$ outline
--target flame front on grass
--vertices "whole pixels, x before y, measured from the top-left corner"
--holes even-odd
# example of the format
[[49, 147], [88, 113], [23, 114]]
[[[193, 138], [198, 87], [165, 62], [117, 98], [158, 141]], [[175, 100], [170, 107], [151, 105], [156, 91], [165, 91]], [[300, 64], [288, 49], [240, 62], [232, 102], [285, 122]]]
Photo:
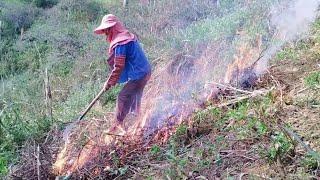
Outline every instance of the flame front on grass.
[[[246, 88], [253, 85], [252, 83], [257, 79], [252, 80], [253, 82], [249, 82], [251, 78], [255, 78], [256, 74], [255, 69], [256, 62], [261, 59], [262, 53], [262, 36], [260, 35], [258, 36], [257, 36], [254, 42], [250, 43], [250, 42], [242, 44], [238, 49], [237, 51], [238, 51], [234, 56], [234, 62], [228, 65], [228, 66], [224, 82], [227, 84], [230, 84], [244, 88]], [[238, 83], [240, 84], [235, 84]]]
[[[140, 144], [144, 144], [146, 148], [150, 142], [159, 141], [165, 142], [170, 136], [176, 127], [194, 111], [199, 105], [200, 97], [194, 97], [194, 89], [200, 88], [197, 91], [205, 92], [200, 86], [196, 87], [197, 83], [204, 83], [206, 79], [202, 79], [201, 75], [194, 72], [189, 74], [194, 76], [188, 80], [185, 79], [185, 69], [191, 68], [191, 66], [199, 66], [201, 60], [205, 60], [205, 56], [190, 59], [188, 56], [182, 56], [181, 59], [174, 59], [181, 62], [191, 60], [195, 62], [192, 65], [183, 67], [179, 64], [173, 66], [179, 66], [181, 70], [180, 74], [175, 74], [174, 79], [168, 69], [175, 67], [166, 67], [162, 69], [158, 69], [152, 74], [158, 74], [157, 76], [153, 76], [146, 89], [143, 100], [141, 117], [136, 117], [134, 122], [129, 117], [125, 121], [129, 123], [127, 132], [121, 136], [106, 134], [108, 128], [102, 129], [98, 129], [92, 125], [94, 120], [83, 121], [79, 127], [75, 128], [70, 138], [70, 142], [66, 142], [62, 151], [58, 154], [56, 162], [54, 166], [55, 173], [61, 175], [68, 175], [75, 172], [79, 169], [83, 168], [87, 163], [94, 161], [101, 152], [118, 143], [119, 139], [127, 141], [128, 143], [133, 142]], [[88, 134], [85, 143], [81, 142], [83, 137], [81, 135], [84, 128]], [[210, 49], [211, 57], [215, 57], [217, 51], [211, 51]], [[197, 69], [197, 71], [207, 71], [207, 69]], [[107, 121], [112, 121], [113, 117], [108, 117]], [[204, 54], [209, 55], [209, 51]], [[82, 127], [86, 123], [86, 128]], [[108, 166], [107, 161], [104, 165]], [[113, 132], [116, 134], [119, 132]]]
[[[124, 140], [129, 144], [133, 142], [147, 148], [153, 142], [166, 142], [170, 136], [180, 124], [188, 119], [193, 112], [200, 108], [203, 103], [210, 92], [210, 87], [204, 88], [205, 84], [213, 80], [213, 78], [223, 78], [223, 75], [218, 76], [218, 67], [222, 66], [226, 67], [226, 63], [220, 63], [216, 57], [218, 57], [221, 49], [225, 48], [226, 43], [214, 44], [214, 43], [205, 49], [199, 57], [192, 57], [185, 55], [178, 58], [173, 60], [181, 62], [177, 64], [171, 64], [162, 69], [158, 69], [153, 73], [158, 75], [153, 76], [146, 89], [143, 100], [141, 117], [136, 117], [134, 121], [128, 117], [125, 121], [129, 123], [127, 132], [121, 136], [106, 134], [108, 128], [98, 130], [91, 126], [87, 125], [87, 131], [94, 131], [93, 135], [89, 136], [84, 144], [75, 141], [81, 141], [81, 136], [79, 135], [71, 139], [70, 143], [66, 143], [64, 148], [59, 154], [54, 167], [56, 174], [65, 175], [71, 174], [84, 167], [89, 163], [94, 162], [99, 155], [118, 143], [119, 139]], [[180, 72], [174, 72], [174, 77], [168, 69], [174, 69], [179, 66]], [[215, 71], [217, 76], [209, 76]], [[74, 132], [81, 131], [81, 126]], [[187, 61], [189, 61], [189, 64], [181, 65]], [[106, 160], [104, 165], [109, 166]], [[108, 117], [108, 121], [114, 117]], [[86, 122], [90, 125], [90, 120]], [[194, 69], [190, 72], [188, 69]]]
[[[128, 130], [125, 134], [119, 135], [106, 134], [107, 129], [106, 122], [112, 121], [113, 117], [107, 117], [104, 121], [88, 120], [79, 125], [72, 134], [71, 141], [66, 143], [58, 155], [56, 162], [53, 167], [56, 175], [69, 175], [87, 168], [91, 163], [92, 167], [88, 173], [99, 174], [112, 165], [109, 160], [114, 152], [113, 151], [125, 146], [127, 148], [122, 148], [124, 157], [135, 149], [146, 149], [153, 142], [165, 142], [174, 131], [176, 127], [184, 121], [203, 104], [211, 93], [212, 86], [205, 86], [213, 82], [236, 83], [244, 79], [246, 85], [248, 76], [250, 78], [254, 74], [258, 75], [263, 73], [267, 66], [268, 61], [287, 40], [293, 40], [291, 34], [298, 34], [297, 31], [307, 28], [307, 24], [302, 21], [294, 22], [296, 29], [291, 29], [286, 26], [281, 26], [282, 21], [272, 24], [279, 27], [269, 38], [276, 37], [279, 33], [281, 37], [281, 43], [273, 44], [272, 40], [264, 44], [262, 42], [263, 36], [257, 34], [253, 40], [247, 40], [245, 32], [240, 33], [239, 37], [245, 37], [241, 41], [236, 44], [227, 37], [217, 40], [200, 44], [198, 48], [190, 52], [179, 53], [168, 65], [156, 69], [144, 93], [141, 116], [131, 119], [124, 120], [129, 123]], [[293, 2], [293, 8], [299, 8], [296, 4], [301, 4], [303, 0], [298, 0]], [[281, 17], [287, 17], [285, 23], [291, 22], [289, 16], [283, 12]], [[255, 68], [255, 61], [262, 56], [263, 56]], [[99, 171], [97, 164], [100, 160], [103, 162], [98, 165], [103, 166]], [[310, 0], [314, 3], [312, 5], [320, 5], [316, 0]], [[300, 17], [304, 15], [301, 11], [296, 11]], [[232, 49], [237, 52], [232, 52], [233, 56], [229, 56]], [[127, 145], [121, 144], [122, 141], [126, 141]], [[314, 18], [305, 18], [311, 20]], [[266, 48], [263, 52], [262, 48]]]

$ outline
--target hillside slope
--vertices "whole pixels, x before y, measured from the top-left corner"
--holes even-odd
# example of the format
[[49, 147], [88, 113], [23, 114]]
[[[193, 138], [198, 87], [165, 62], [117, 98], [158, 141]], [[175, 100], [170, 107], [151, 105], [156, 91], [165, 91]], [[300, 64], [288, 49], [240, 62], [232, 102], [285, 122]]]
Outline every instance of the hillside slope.
[[[286, 10], [288, 1], [267, 0], [250, 2], [241, 2], [230, 0], [213, 1], [179, 0], [167, 0], [143, 2], [130, 0], [125, 9], [119, 1], [83, 0], [67, 0], [61, 1], [49, 0], [37, 1], [20, 0], [12, 1], [6, 0], [0, 3], [1, 13], [1, 64], [0, 135], [0, 177], [36, 179], [41, 178], [53, 178], [58, 175], [67, 176], [68, 166], [63, 167], [59, 173], [54, 168], [65, 147], [70, 151], [66, 154], [78, 155], [78, 161], [83, 149], [98, 137], [107, 137], [104, 133], [112, 121], [116, 97], [122, 85], [117, 86], [105, 95], [94, 108], [83, 122], [74, 130], [72, 143], [66, 144], [62, 138], [65, 125], [72, 121], [101, 88], [108, 71], [105, 64], [107, 44], [102, 37], [95, 36], [92, 31], [100, 22], [101, 17], [108, 13], [116, 14], [140, 40], [153, 66], [153, 76], [145, 92], [144, 103], [146, 119], [151, 119], [150, 123], [162, 124], [164, 120], [172, 120], [175, 126], [160, 129], [149, 143], [141, 145], [139, 141], [131, 141], [130, 135], [115, 138], [115, 143], [109, 146], [98, 144], [100, 154], [96, 153], [94, 161], [88, 161], [83, 167], [77, 166], [77, 170], [68, 175], [73, 178], [167, 179], [266, 178], [315, 179], [319, 177], [320, 128], [317, 122], [320, 118], [320, 90], [320, 20], [312, 24], [311, 33], [304, 37], [281, 39], [271, 21], [275, 6]], [[222, 93], [215, 99], [207, 98], [214, 88], [213, 83], [239, 80], [230, 79], [235, 71], [229, 71], [236, 66], [241, 70], [242, 66], [247, 67], [260, 58], [264, 51], [271, 54], [271, 64], [252, 88], [243, 89], [235, 84], [223, 84], [227, 91]], [[132, 128], [135, 122], [128, 119], [128, 126]], [[144, 139], [145, 134], [138, 136], [139, 140]], [[276, 54], [271, 53], [276, 49]]]

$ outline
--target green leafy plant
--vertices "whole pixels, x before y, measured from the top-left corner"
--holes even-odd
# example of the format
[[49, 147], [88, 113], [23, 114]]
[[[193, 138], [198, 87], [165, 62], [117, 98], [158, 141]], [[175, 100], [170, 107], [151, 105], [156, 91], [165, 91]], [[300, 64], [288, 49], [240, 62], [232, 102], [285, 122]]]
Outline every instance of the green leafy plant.
[[159, 146], [157, 145], [153, 145], [150, 150], [151, 155], [155, 155], [159, 154], [161, 150]]
[[319, 168], [320, 166], [320, 154], [315, 152], [314, 154], [310, 154], [310, 153], [305, 156], [302, 161], [303, 166], [307, 169], [310, 170], [315, 170]]
[[231, 118], [237, 120], [242, 120], [246, 119], [247, 115], [247, 112], [249, 103], [245, 102], [241, 103], [238, 107], [227, 112], [226, 116], [229, 118]]
[[183, 124], [181, 124], [181, 126], [180, 124], [176, 130], [176, 135], [178, 136], [185, 135], [187, 132], [187, 127], [188, 129], [187, 125]]
[[200, 123], [205, 121], [207, 117], [208, 113], [207, 115], [207, 112], [203, 111], [198, 111], [193, 115], [194, 117], [193, 118], [196, 122]]
[[277, 52], [276, 58], [279, 60], [297, 60], [299, 56], [297, 53], [299, 51], [294, 50], [296, 49], [291, 48], [287, 48], [283, 50], [278, 53]]
[[284, 158], [286, 155], [287, 154], [292, 151], [294, 147], [291, 141], [286, 137], [284, 133], [280, 132], [275, 132], [275, 135], [272, 136], [272, 145], [268, 151], [267, 156], [270, 161], [274, 161], [278, 158]]
[[125, 166], [118, 169], [120, 175], [122, 175], [126, 174], [126, 173], [128, 170], [128, 166]]
[[320, 72], [314, 72], [312, 73], [306, 77], [304, 81], [307, 86], [314, 88], [319, 88], [320, 86]]
[[257, 121], [255, 124], [256, 130], [257, 128], [258, 135], [265, 135], [267, 133], [268, 129], [266, 124], [260, 121]]
[[67, 77], [72, 70], [74, 63], [74, 61], [70, 61], [71, 60], [67, 61], [61, 61], [54, 64], [53, 63], [52, 72], [54, 72], [54, 75], [59, 77], [63, 78]]
[[7, 159], [3, 158], [5, 157], [0, 157], [0, 178], [1, 176], [1, 175], [5, 175], [8, 171], [7, 166]]

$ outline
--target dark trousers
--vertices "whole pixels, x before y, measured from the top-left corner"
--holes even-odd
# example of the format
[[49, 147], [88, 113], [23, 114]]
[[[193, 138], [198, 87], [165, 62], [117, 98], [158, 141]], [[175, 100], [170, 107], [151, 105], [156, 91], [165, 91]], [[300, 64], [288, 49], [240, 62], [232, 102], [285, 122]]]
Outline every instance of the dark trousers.
[[137, 114], [141, 113], [140, 112], [141, 100], [144, 88], [150, 78], [150, 72], [141, 79], [137, 80], [132, 80], [128, 81], [120, 92], [117, 98], [117, 103], [116, 118], [118, 122], [122, 123], [126, 116], [129, 112], [133, 112]]

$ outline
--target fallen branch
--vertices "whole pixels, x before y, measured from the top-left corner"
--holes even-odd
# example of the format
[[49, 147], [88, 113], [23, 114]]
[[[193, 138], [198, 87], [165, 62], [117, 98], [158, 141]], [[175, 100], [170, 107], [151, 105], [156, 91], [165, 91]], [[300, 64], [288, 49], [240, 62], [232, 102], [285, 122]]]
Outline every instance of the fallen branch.
[[299, 136], [300, 135], [298, 135], [288, 128], [284, 126], [280, 125], [280, 128], [284, 131], [290, 136], [303, 146], [308, 153], [312, 155], [315, 155], [315, 157], [319, 162], [320, 160], [320, 156], [312, 149], [306, 144], [303, 142]]
[[[239, 97], [235, 99], [233, 99], [227, 102], [221, 104], [215, 107], [219, 107], [219, 108], [231, 105], [242, 101], [248, 99], [256, 97], [260, 95], [265, 95], [270, 92], [275, 88], [273, 86], [271, 89], [265, 90], [256, 90], [251, 93], [251, 94]], [[210, 107], [209, 110], [211, 109]]]
[[253, 92], [240, 89], [234, 87], [230, 85], [221, 84], [221, 83], [212, 82], [209, 84], [214, 84], [225, 88], [239, 92], [248, 94], [252, 94]]
[[110, 133], [103, 133], [106, 135], [120, 137], [124, 137], [125, 135], [116, 134]]

